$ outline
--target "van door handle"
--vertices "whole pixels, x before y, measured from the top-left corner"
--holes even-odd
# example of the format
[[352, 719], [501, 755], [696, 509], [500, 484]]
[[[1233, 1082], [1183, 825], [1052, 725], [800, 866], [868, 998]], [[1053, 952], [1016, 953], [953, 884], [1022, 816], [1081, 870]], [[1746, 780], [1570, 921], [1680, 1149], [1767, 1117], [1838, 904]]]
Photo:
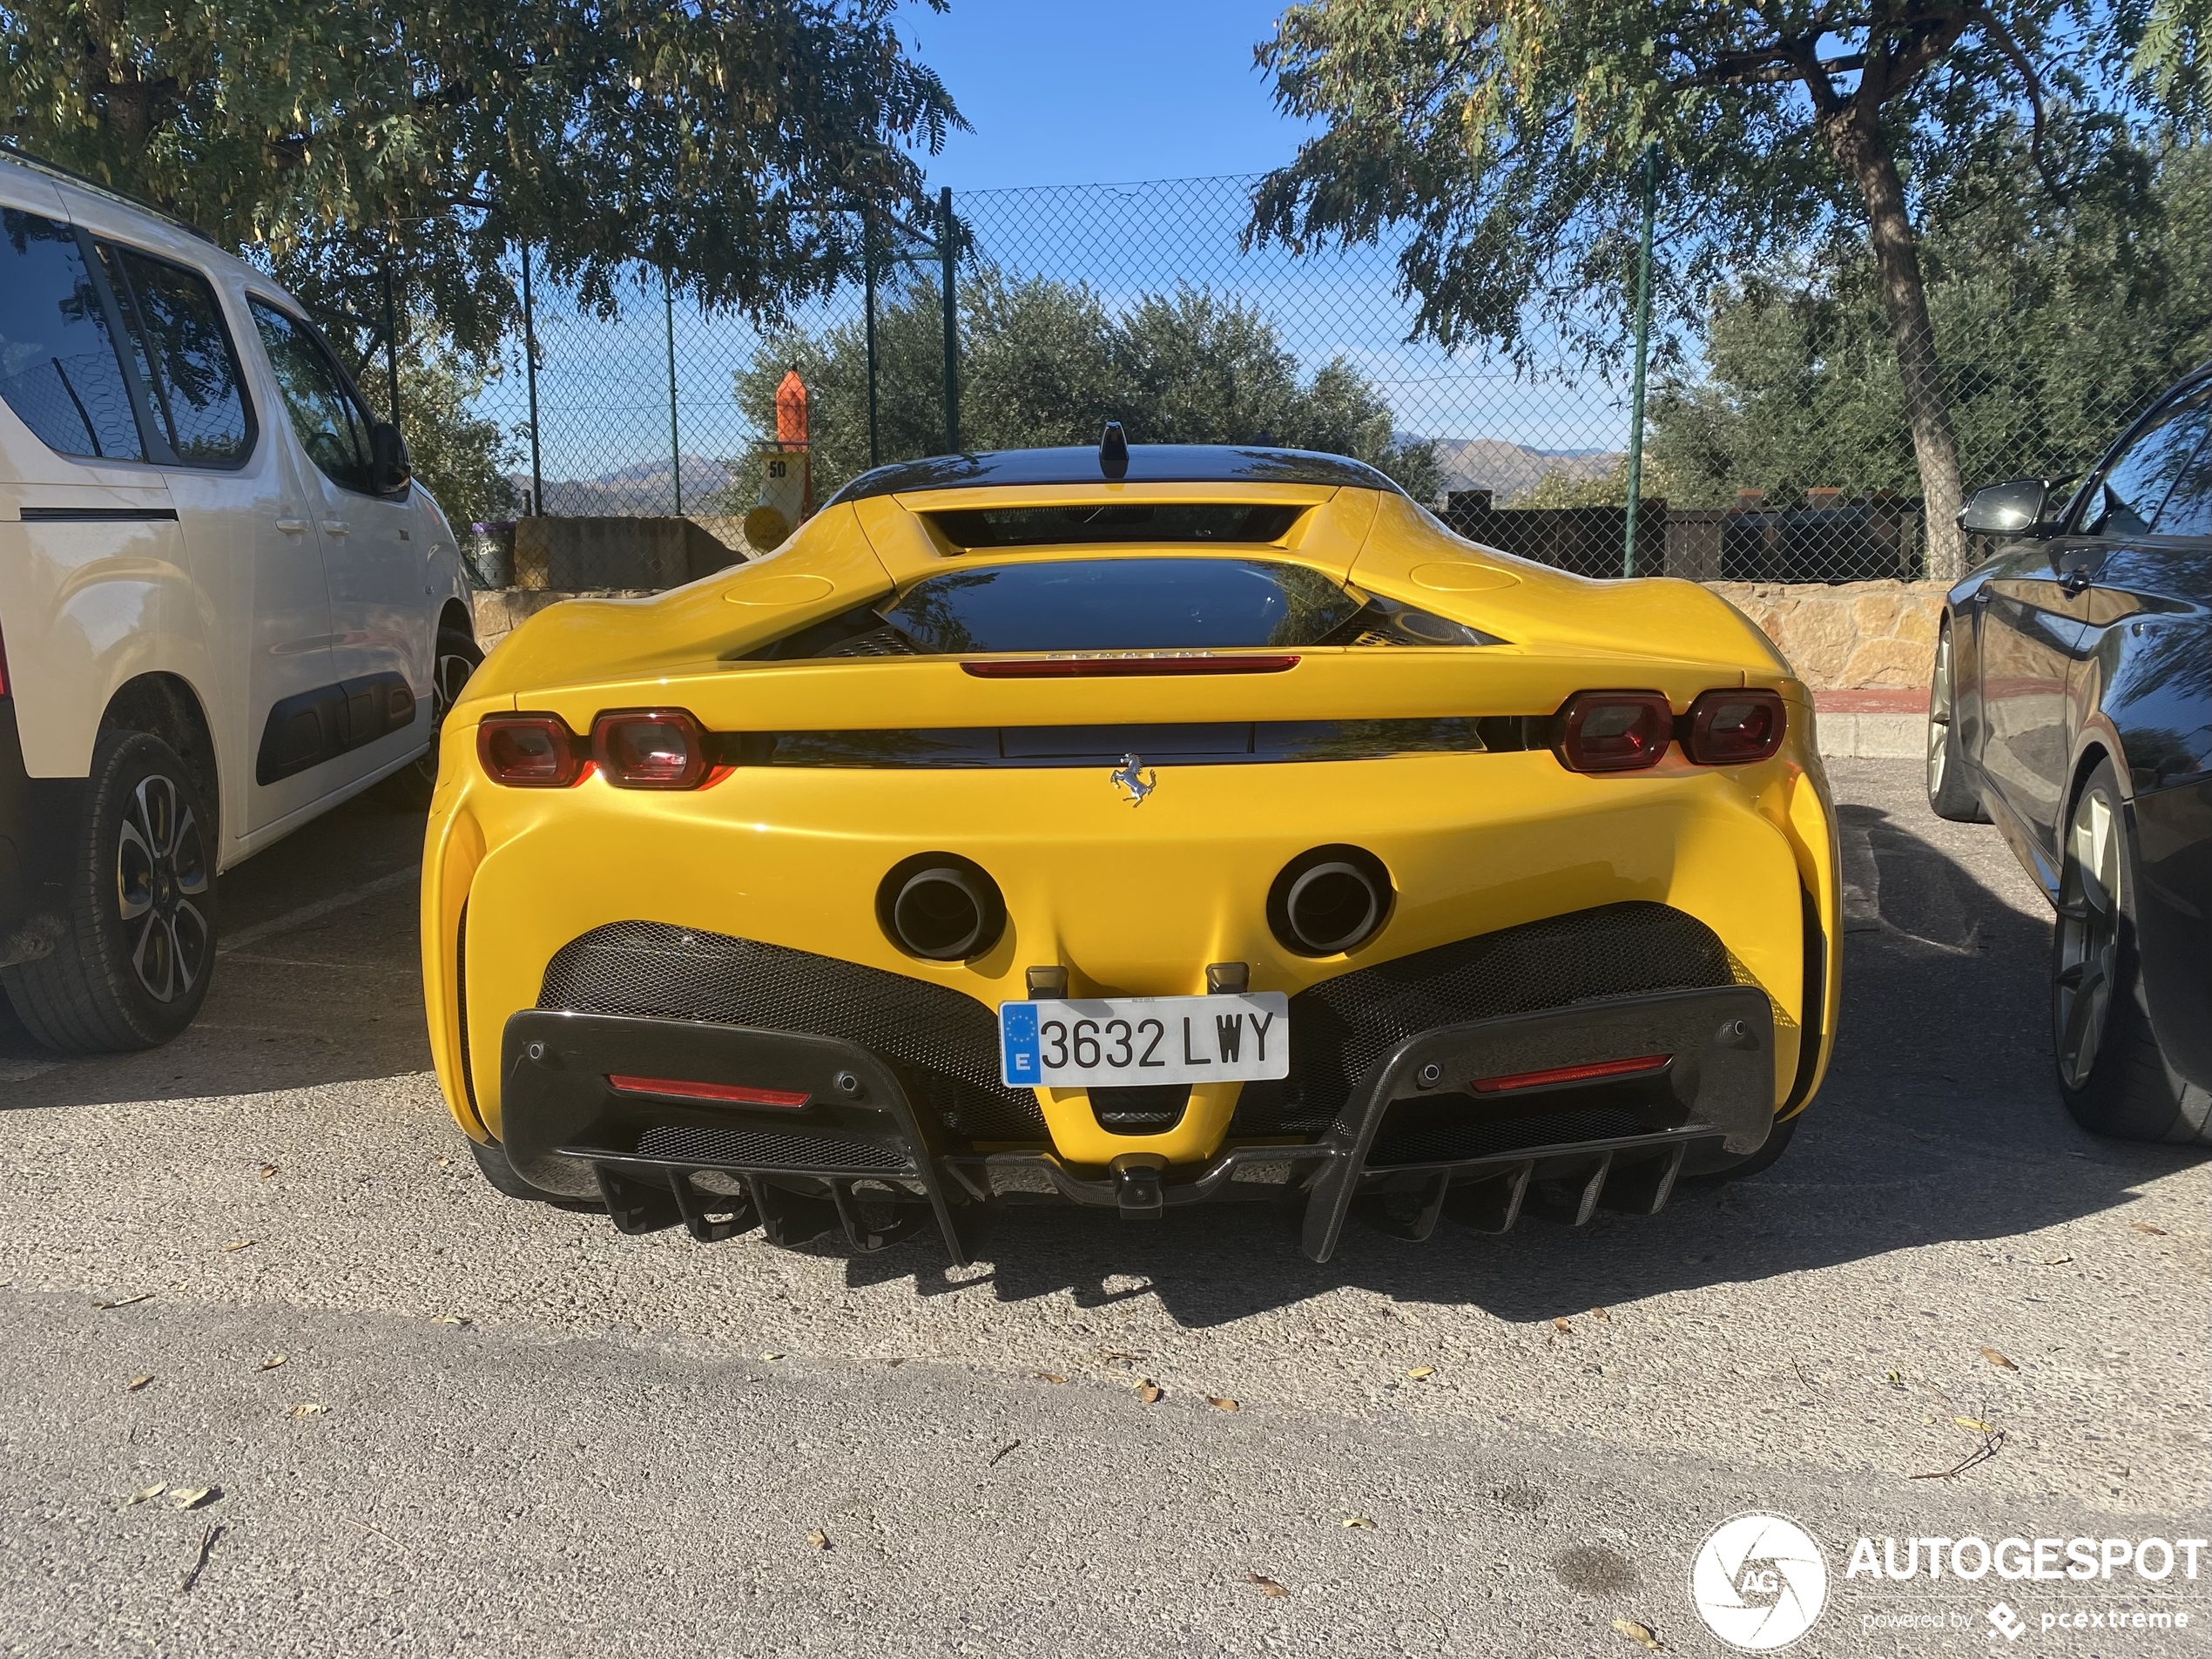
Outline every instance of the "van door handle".
[[349, 534], [349, 526], [345, 521], [324, 520], [321, 525], [322, 530], [327, 535], [341, 537]]
[[292, 535], [302, 533], [308, 528], [307, 521], [304, 517], [280, 516], [275, 519], [276, 527], [282, 532]]

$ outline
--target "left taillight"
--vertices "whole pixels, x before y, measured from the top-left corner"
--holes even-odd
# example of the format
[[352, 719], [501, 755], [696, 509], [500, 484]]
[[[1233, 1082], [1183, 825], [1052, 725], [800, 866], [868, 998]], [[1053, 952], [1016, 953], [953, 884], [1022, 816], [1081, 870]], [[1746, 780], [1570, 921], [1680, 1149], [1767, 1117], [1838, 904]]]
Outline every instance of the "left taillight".
[[1606, 772], [1647, 769], [1662, 760], [1673, 737], [1674, 717], [1667, 698], [1656, 692], [1595, 691], [1575, 693], [1555, 716], [1553, 748], [1563, 765], [1574, 772]]
[[609, 783], [622, 788], [674, 790], [693, 789], [705, 782], [712, 768], [711, 744], [708, 734], [694, 717], [682, 710], [648, 709], [604, 711], [593, 721], [592, 757]]
[[573, 733], [558, 715], [540, 713], [486, 715], [478, 727], [477, 751], [480, 764], [486, 775], [498, 784], [518, 787], [561, 788], [574, 784], [586, 765]]

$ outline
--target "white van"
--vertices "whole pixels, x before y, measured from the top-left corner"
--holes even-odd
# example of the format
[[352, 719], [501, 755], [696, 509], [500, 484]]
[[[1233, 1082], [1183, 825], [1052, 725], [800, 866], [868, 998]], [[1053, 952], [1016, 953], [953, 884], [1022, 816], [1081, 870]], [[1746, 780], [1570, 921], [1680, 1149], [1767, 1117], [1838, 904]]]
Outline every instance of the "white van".
[[0, 158], [0, 987], [34, 1038], [75, 1052], [154, 1046], [182, 1030], [204, 1000], [217, 956], [216, 873], [385, 778], [428, 799], [438, 719], [478, 659], [453, 529], [410, 470], [397, 430], [371, 420], [357, 389], [300, 306], [263, 273], [161, 215], [39, 163]]

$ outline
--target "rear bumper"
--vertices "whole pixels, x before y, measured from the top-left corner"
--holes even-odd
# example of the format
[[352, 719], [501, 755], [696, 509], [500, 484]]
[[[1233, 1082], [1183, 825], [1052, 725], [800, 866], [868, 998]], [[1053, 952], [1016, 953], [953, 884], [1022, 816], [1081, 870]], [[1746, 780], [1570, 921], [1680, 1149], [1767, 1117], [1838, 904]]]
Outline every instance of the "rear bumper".
[[[973, 1258], [993, 1212], [1008, 1203], [1068, 1201], [1150, 1219], [1170, 1205], [1266, 1198], [1302, 1206], [1302, 1247], [1317, 1262], [1330, 1259], [1356, 1202], [1372, 1199], [1386, 1230], [1424, 1239], [1447, 1214], [1482, 1231], [1504, 1231], [1526, 1212], [1582, 1224], [1601, 1207], [1649, 1214], [1664, 1205], [1678, 1177], [1756, 1152], [1773, 1126], [1777, 1058], [1770, 1001], [1756, 987], [1733, 986], [1588, 1001], [1548, 1011], [1440, 1026], [1409, 1035], [1364, 1071], [1326, 1130], [1312, 1142], [1232, 1144], [1200, 1164], [1177, 1166], [1145, 1152], [1082, 1166], [1040, 1150], [993, 1151], [951, 1138], [917, 1103], [907, 1069], [853, 1041], [741, 1026], [532, 1009], [508, 1020], [500, 1049], [506, 1152], [519, 1173], [554, 1191], [597, 1191], [625, 1232], [684, 1225], [704, 1242], [758, 1227], [786, 1245], [840, 1231], [855, 1250], [875, 1249], [915, 1229], [934, 1229], [956, 1263]], [[1475, 1094], [1471, 1082], [1602, 1062], [1664, 1058], [1635, 1074]], [[697, 1085], [738, 1085], [753, 1099], [703, 1099]]]

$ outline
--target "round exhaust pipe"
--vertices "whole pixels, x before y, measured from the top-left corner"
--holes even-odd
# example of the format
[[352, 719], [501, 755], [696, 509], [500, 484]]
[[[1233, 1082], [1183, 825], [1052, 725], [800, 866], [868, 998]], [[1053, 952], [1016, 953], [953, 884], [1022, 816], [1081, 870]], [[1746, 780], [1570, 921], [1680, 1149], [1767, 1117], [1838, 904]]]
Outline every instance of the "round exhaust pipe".
[[1268, 895], [1268, 921], [1276, 938], [1287, 948], [1303, 956], [1319, 957], [1350, 952], [1373, 937], [1387, 920], [1394, 893], [1387, 870], [1378, 858], [1360, 848], [1340, 845], [1314, 848], [1291, 860], [1277, 877]]
[[904, 952], [928, 961], [968, 961], [988, 954], [1004, 933], [1007, 910], [996, 883], [979, 865], [954, 853], [933, 853], [914, 855], [894, 867], [880, 885], [877, 900], [879, 921], [887, 936]]

